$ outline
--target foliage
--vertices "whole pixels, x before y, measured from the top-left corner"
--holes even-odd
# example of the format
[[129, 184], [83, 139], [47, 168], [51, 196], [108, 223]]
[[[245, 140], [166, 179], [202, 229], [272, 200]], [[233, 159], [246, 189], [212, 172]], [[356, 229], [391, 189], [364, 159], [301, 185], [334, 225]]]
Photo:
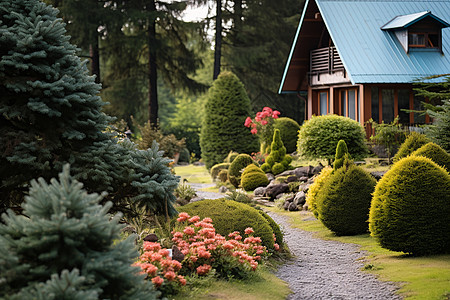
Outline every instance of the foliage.
[[185, 147], [189, 150], [188, 151], [198, 157], [201, 157], [201, 151], [199, 142], [200, 140], [199, 133], [200, 135], [200, 128], [196, 128], [188, 126], [184, 127], [167, 126], [165, 127], [161, 127], [161, 130], [164, 136], [175, 135], [176, 139], [180, 141], [184, 139], [185, 143]]
[[239, 154], [230, 165], [228, 171], [228, 179], [232, 185], [233, 184], [237, 188], [240, 184], [243, 169], [249, 165], [254, 163], [251, 157], [247, 154]]
[[228, 179], [228, 171], [227, 169], [224, 169], [220, 170], [218, 177], [220, 181], [225, 183]]
[[234, 189], [236, 190], [232, 190], [226, 193], [225, 199], [247, 204], [251, 205], [252, 201], [251, 197], [243, 190], [241, 189]]
[[196, 216], [190, 217], [189, 213], [181, 212], [177, 221], [184, 226], [183, 231], [173, 231], [173, 241], [180, 249], [185, 256], [183, 263], [183, 270], [188, 274], [196, 273], [201, 276], [206, 275], [213, 269], [219, 277], [226, 278], [236, 278], [240, 279], [248, 277], [251, 271], [256, 270], [258, 263], [267, 253], [266, 247], [261, 245], [261, 238], [253, 236], [254, 230], [249, 227], [245, 228], [244, 232], [248, 237], [241, 241], [243, 238], [237, 230], [227, 235], [229, 239], [217, 233], [212, 223], [212, 219], [207, 217], [200, 221], [200, 217]]
[[52, 178], [50, 186], [41, 177], [38, 181], [32, 180], [29, 194], [22, 206], [24, 215], [16, 215], [10, 210], [2, 216], [4, 224], [0, 223], [0, 244], [3, 249], [0, 253], [0, 296], [15, 299], [58, 299], [87, 297], [107, 299], [157, 299], [151, 285], [146, 284], [142, 277], [137, 276], [137, 268], [130, 266], [138, 254], [134, 245], [134, 237], [119, 241], [119, 235], [122, 227], [119, 223], [120, 215], [111, 218], [108, 212], [112, 205], [108, 202], [104, 207], [99, 204], [103, 196], [88, 193], [82, 189], [83, 185], [70, 177], [67, 164], [57, 180]]
[[443, 148], [436, 144], [432, 142], [431, 142], [424, 145], [412, 153], [412, 155], [428, 157], [429, 158], [434, 162], [443, 167], [448, 171], [450, 171], [450, 154], [447, 153]]
[[161, 130], [148, 122], [143, 125], [145, 126], [138, 125], [141, 135], [141, 138], [137, 140], [138, 147], [144, 150], [150, 148], [154, 140], [158, 143], [161, 150], [164, 151], [164, 155], [170, 158], [174, 158], [176, 153], [180, 153], [185, 146], [185, 139], [177, 140], [174, 134], [164, 135]]
[[357, 159], [365, 157], [368, 151], [365, 141], [365, 133], [364, 129], [358, 122], [346, 117], [334, 115], [326, 115], [322, 116], [314, 116], [308, 120], [301, 126], [297, 145], [299, 154], [307, 158], [316, 159], [327, 159], [330, 164], [335, 155], [335, 152], [338, 141], [342, 139], [346, 142], [348, 149], [350, 155]]
[[335, 158], [333, 165], [333, 169], [336, 170], [340, 168], [344, 165], [344, 161], [347, 155], [348, 158], [348, 149], [346, 144], [344, 140], [339, 140], [338, 145], [337, 143]]
[[194, 202], [179, 208], [179, 211], [186, 212], [191, 215], [198, 215], [202, 218], [209, 216], [215, 224], [216, 232], [222, 235], [226, 235], [231, 232], [236, 231], [243, 232], [245, 228], [250, 227], [254, 229], [255, 235], [261, 237], [263, 245], [267, 247], [270, 250], [274, 249], [273, 232], [267, 221], [259, 214], [257, 210], [246, 204], [224, 199], [216, 199], [212, 200], [205, 200]]
[[258, 164], [258, 165], [262, 165], [265, 161], [266, 157], [267, 159], [268, 154], [263, 154], [260, 152], [253, 152], [251, 155], [252, 158], [254, 162]]
[[433, 119], [433, 124], [427, 129], [426, 133], [430, 138], [434, 142], [439, 145], [446, 151], [450, 154], [450, 99], [442, 100], [443, 104], [442, 105], [438, 105], [436, 110], [427, 110], [427, 112]]
[[196, 194], [196, 190], [189, 185], [188, 183], [184, 182], [180, 184], [179, 184], [177, 188], [175, 189], [174, 194], [177, 199], [177, 203], [183, 205], [189, 203], [191, 199], [197, 196]]
[[[267, 213], [262, 210], [258, 210], [258, 211], [268, 222], [272, 229], [274, 233], [274, 242], [279, 246], [283, 245], [283, 234], [281, 231], [280, 227]], [[279, 249], [274, 249], [277, 250]]]
[[371, 205], [369, 217], [369, 226], [371, 233], [378, 241], [382, 247], [394, 251], [401, 251], [418, 255], [424, 255], [449, 252], [450, 246], [450, 224], [447, 219], [450, 214], [450, 176], [447, 171], [428, 158], [417, 156], [410, 156], [397, 162], [380, 180], [376, 186]]
[[402, 144], [405, 139], [405, 134], [401, 127], [399, 123], [399, 116], [397, 116], [391, 123], [387, 124], [383, 122], [379, 124], [371, 119], [367, 122], [371, 124], [373, 130], [375, 131], [375, 135], [374, 135], [369, 138], [377, 144], [384, 146], [386, 150], [388, 155], [388, 159], [390, 160], [391, 156], [394, 152], [395, 148]]
[[424, 135], [416, 132], [411, 132], [407, 137], [400, 147], [393, 159], [394, 163], [405, 157], [409, 155], [416, 150], [431, 141]]
[[280, 129], [275, 129], [270, 149], [270, 153], [265, 162], [261, 167], [262, 170], [267, 173], [271, 172], [275, 175], [281, 173], [287, 169], [292, 161], [292, 157], [286, 154], [286, 149], [284, 146], [280, 136]]
[[162, 296], [167, 296], [172, 294], [176, 294], [180, 286], [186, 285], [186, 280], [183, 276], [178, 274], [178, 273], [182, 267], [181, 263], [169, 257], [169, 253], [168, 249], [163, 249], [159, 243], [149, 242], [143, 242], [143, 252], [136, 263], [132, 264], [141, 268], [143, 274], [147, 275], [146, 279], [150, 280], [154, 285], [156, 289], [162, 292]]
[[208, 99], [205, 105], [204, 118], [201, 131], [200, 142], [202, 153], [202, 157], [207, 168], [210, 169], [214, 164], [221, 163], [231, 150], [241, 153], [253, 153], [257, 147], [257, 141], [242, 126], [246, 117], [250, 112], [250, 101], [246, 93], [243, 85], [235, 75], [229, 72], [223, 72], [213, 84], [208, 93]]
[[353, 235], [365, 233], [368, 229], [367, 218], [369, 211], [371, 200], [371, 195], [376, 184], [375, 178], [361, 168], [352, 164], [347, 161], [346, 165], [337, 170], [329, 177], [320, 190], [317, 195], [317, 204], [318, 218], [323, 224], [337, 235]]
[[275, 110], [275, 111], [268, 107], [264, 107], [262, 111], [257, 113], [254, 119], [247, 117], [244, 124], [245, 127], [251, 127], [251, 133], [258, 136], [260, 144], [260, 153], [266, 153], [270, 152], [269, 144], [270, 144], [273, 137], [274, 129], [274, 124], [275, 120], [279, 117], [280, 112]]
[[264, 171], [263, 171], [257, 166], [253, 164], [249, 164], [244, 170], [241, 177], [241, 186], [247, 191], [251, 191], [258, 187], [262, 186], [266, 186], [269, 182], [269, 181]]
[[307, 193], [306, 194], [306, 202], [308, 205], [309, 210], [317, 217], [318, 217], [317, 201], [318, 195], [318, 194], [333, 172], [333, 168], [326, 166], [315, 179], [313, 183], [309, 188]]
[[215, 165], [214, 165], [210, 170], [211, 177], [213, 181], [218, 177], [221, 170], [228, 170], [231, 164], [229, 163], [219, 163]]
[[102, 202], [113, 201], [113, 211], [126, 209], [129, 202], [138, 203], [154, 213], [174, 212], [172, 205], [176, 198], [171, 194], [178, 184], [178, 179], [171, 174], [167, 165], [169, 161], [161, 156], [156, 145], [146, 151], [138, 151], [134, 145], [128, 141], [113, 137], [106, 129], [111, 119], [100, 110], [104, 102], [97, 96], [100, 88], [88, 74], [87, 68], [75, 54], [77, 48], [69, 43], [69, 36], [65, 35], [64, 24], [56, 16], [58, 11], [37, 0], [20, 1], [14, 0], [0, 2], [1, 39], [0, 49], [8, 49], [8, 54], [2, 54], [0, 64], [2, 80], [0, 86], [0, 172], [1, 176], [0, 191], [0, 213], [11, 207], [18, 211], [31, 179], [39, 176], [47, 180], [57, 175], [65, 164], [70, 162], [74, 178], [84, 183], [85, 188], [90, 192], [109, 192]]
[[189, 164], [190, 162], [191, 155], [188, 149], [187, 148], [183, 148], [180, 153], [179, 160], [178, 158], [178, 163], [185, 163]]
[[300, 129], [300, 125], [294, 120], [286, 117], [282, 117], [277, 119], [274, 123], [274, 129], [279, 129], [280, 131], [281, 139], [283, 143], [286, 148], [287, 153], [294, 153], [297, 149], [297, 145], [298, 133]]

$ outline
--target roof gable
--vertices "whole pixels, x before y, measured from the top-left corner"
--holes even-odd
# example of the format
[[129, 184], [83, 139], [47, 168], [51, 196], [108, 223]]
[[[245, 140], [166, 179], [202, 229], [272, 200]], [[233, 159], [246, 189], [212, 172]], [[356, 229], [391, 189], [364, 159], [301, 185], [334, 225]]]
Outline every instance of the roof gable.
[[412, 14], [396, 16], [396, 17], [380, 28], [383, 30], [398, 29], [407, 28], [415, 23], [420, 21], [425, 18], [431, 18], [443, 28], [448, 27], [450, 26], [448, 23], [434, 15], [429, 11], [423, 11], [425, 12], [421, 12]]

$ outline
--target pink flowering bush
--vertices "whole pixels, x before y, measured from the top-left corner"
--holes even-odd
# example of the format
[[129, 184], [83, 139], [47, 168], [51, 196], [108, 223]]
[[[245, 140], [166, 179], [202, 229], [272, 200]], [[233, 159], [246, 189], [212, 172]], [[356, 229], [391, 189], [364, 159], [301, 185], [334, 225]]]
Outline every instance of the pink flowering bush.
[[247, 228], [244, 233], [246, 237], [241, 236], [237, 231], [230, 233], [227, 237], [217, 234], [210, 218], [204, 218], [202, 221], [198, 216], [190, 217], [189, 214], [182, 212], [177, 220], [185, 228], [181, 231], [173, 231], [173, 242], [178, 246], [185, 257], [182, 271], [186, 274], [190, 274], [207, 275], [213, 268], [219, 277], [230, 278], [245, 278], [258, 267], [258, 262], [268, 255], [266, 247], [262, 246], [261, 238], [252, 236], [254, 232], [252, 228]]
[[160, 290], [164, 295], [176, 293], [180, 285], [181, 286], [186, 285], [186, 280], [183, 276], [178, 274], [182, 267], [181, 263], [170, 258], [168, 249], [162, 249], [160, 243], [147, 242], [143, 242], [143, 254], [140, 256], [138, 261], [133, 265], [138, 266], [142, 269], [142, 273], [146, 274], [148, 279], [152, 281], [156, 289]]
[[270, 145], [273, 135], [274, 127], [274, 120], [278, 118], [280, 114], [280, 112], [276, 110], [272, 110], [272, 109], [268, 107], [264, 107], [261, 112], [257, 112], [255, 118], [247, 117], [245, 121], [244, 126], [251, 128], [251, 133], [256, 134], [259, 138], [261, 146], [261, 153], [267, 153], [269, 149], [265, 149]]

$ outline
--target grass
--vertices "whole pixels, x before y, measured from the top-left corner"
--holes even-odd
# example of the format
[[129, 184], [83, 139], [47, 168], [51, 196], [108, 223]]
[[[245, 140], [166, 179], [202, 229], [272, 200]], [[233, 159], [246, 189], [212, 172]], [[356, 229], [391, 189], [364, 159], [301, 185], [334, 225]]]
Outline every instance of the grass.
[[185, 289], [179, 294], [172, 298], [176, 300], [191, 299], [208, 300], [215, 299], [238, 300], [244, 299], [249, 300], [269, 300], [286, 299], [287, 295], [291, 292], [286, 282], [285, 282], [278, 278], [266, 267], [260, 267], [256, 273], [249, 279], [241, 281], [239, 280], [210, 280], [207, 285], [199, 289]]
[[367, 234], [362, 235], [337, 237], [317, 220], [313, 218], [312, 213], [303, 211], [299, 213], [295, 213], [282, 211], [274, 207], [266, 209], [288, 217], [292, 227], [314, 232], [317, 237], [324, 239], [334, 240], [347, 243], [353, 243], [361, 246], [361, 249], [367, 251], [366, 263], [364, 269], [368, 272], [376, 275], [382, 280], [391, 281], [400, 286], [399, 293], [407, 299], [414, 300], [450, 299], [450, 255], [441, 255], [422, 257], [413, 257], [400, 252], [395, 252], [384, 249], [379, 246], [374, 238]]
[[177, 166], [173, 169], [175, 169], [175, 174], [179, 176], [181, 176], [181, 180], [185, 179], [189, 182], [194, 183], [211, 183], [212, 181], [211, 177], [208, 171], [205, 166], [200, 166], [188, 165], [186, 166]]

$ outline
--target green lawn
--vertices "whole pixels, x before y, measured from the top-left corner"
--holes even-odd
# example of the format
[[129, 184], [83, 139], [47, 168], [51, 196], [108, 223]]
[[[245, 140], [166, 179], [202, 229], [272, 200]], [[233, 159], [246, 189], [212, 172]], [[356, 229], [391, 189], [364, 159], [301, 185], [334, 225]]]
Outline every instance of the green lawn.
[[188, 165], [186, 166], [177, 166], [173, 169], [175, 169], [175, 173], [176, 175], [181, 176], [181, 180], [185, 179], [189, 182], [194, 183], [212, 183], [212, 180], [210, 175], [208, 171], [205, 166], [200, 166]]
[[293, 227], [314, 232], [317, 237], [348, 243], [352, 243], [360, 245], [362, 250], [368, 251], [368, 260], [365, 265], [365, 270], [378, 276], [382, 280], [391, 281], [401, 286], [400, 293], [407, 299], [415, 300], [450, 299], [450, 255], [441, 255], [422, 257], [414, 257], [406, 255], [400, 252], [395, 252], [384, 249], [379, 246], [374, 238], [368, 234], [344, 237], [337, 237], [317, 220], [311, 220], [312, 213], [306, 212], [295, 213], [282, 211], [274, 207], [275, 208], [264, 208], [289, 217], [289, 220]]

